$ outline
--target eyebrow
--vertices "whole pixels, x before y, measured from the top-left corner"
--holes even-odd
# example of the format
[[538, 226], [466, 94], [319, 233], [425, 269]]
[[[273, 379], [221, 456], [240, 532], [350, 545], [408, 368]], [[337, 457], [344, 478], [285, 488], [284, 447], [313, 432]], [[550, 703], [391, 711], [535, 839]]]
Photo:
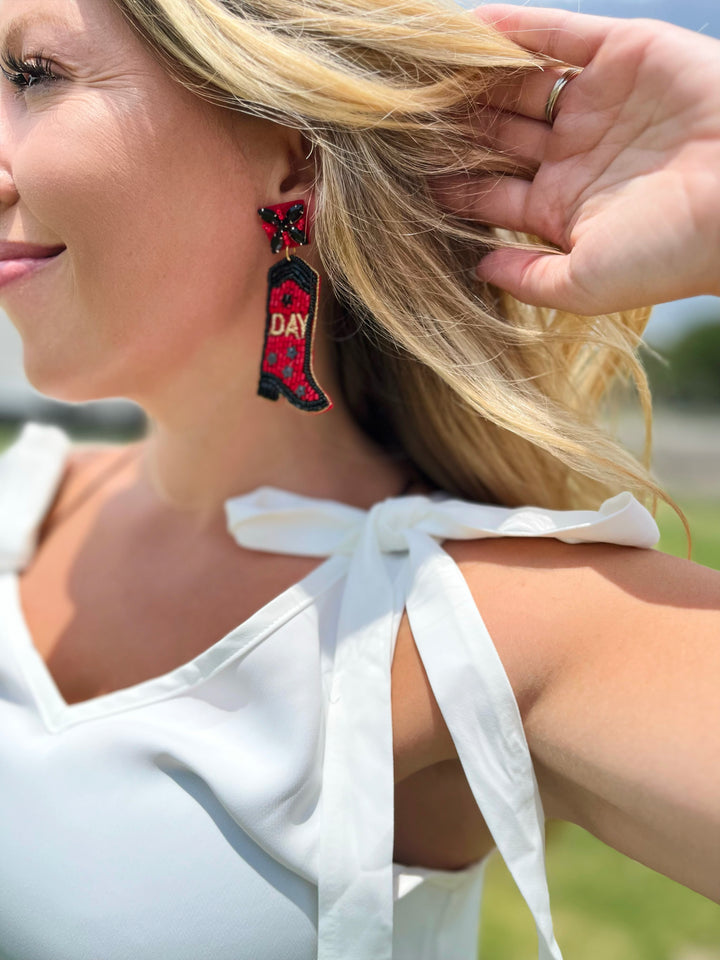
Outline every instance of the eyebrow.
[[14, 46], [26, 30], [31, 26], [48, 24], [52, 26], [67, 28], [68, 24], [63, 18], [53, 14], [48, 13], [46, 14], [29, 14], [21, 15], [11, 20], [4, 32], [0, 36], [0, 42], [4, 47]]

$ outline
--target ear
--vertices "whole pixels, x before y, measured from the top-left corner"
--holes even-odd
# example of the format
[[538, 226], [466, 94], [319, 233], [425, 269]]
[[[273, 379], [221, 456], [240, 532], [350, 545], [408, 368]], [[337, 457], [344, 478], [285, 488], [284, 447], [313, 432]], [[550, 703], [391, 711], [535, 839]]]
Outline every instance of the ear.
[[297, 198], [305, 199], [309, 208], [315, 187], [317, 169], [313, 145], [306, 135], [298, 130], [286, 128], [284, 170], [285, 174], [279, 185], [280, 194], [277, 202], [283, 202]]

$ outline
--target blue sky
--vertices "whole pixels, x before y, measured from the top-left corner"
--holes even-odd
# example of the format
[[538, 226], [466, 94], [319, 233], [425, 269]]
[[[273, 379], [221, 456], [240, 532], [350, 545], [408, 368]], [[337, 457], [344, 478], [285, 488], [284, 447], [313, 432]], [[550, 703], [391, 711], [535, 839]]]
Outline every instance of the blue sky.
[[[720, 39], [720, 0], [501, 0], [522, 5], [552, 7], [590, 14], [620, 17], [647, 17], [665, 20], [694, 31], [698, 31]], [[713, 321], [720, 323], [720, 298], [710, 297], [699, 297], [666, 304], [657, 305], [646, 332], [647, 341], [660, 349], [668, 345], [692, 325]], [[472, 7], [481, 5], [471, 0], [461, 0], [463, 6]]]
[[[692, 30], [699, 31], [720, 38], [720, 0], [502, 0], [502, 2], [518, 3], [522, 5], [552, 7], [566, 9], [588, 14], [621, 17], [648, 17], [666, 20]], [[467, 0], [463, 0], [463, 5], [469, 7], [480, 5]]]

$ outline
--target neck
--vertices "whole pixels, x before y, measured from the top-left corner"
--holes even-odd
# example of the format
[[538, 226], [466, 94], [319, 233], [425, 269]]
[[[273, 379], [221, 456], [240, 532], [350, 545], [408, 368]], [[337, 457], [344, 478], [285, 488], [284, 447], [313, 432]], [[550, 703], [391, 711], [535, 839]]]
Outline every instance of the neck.
[[[333, 409], [316, 414], [299, 410], [281, 397], [274, 402], [257, 395], [263, 329], [261, 323], [230, 323], [217, 335], [203, 337], [193, 352], [192, 361], [153, 370], [130, 396], [145, 409], [152, 428], [142, 447], [142, 475], [155, 501], [192, 517], [197, 526], [220, 522], [225, 500], [268, 485], [302, 495], [339, 501], [366, 509], [376, 502], [403, 492], [413, 472], [408, 462], [397, 462], [376, 446], [356, 424], [343, 400], [330, 339], [323, 335], [333, 304], [327, 297], [316, 327], [314, 365], [319, 382], [333, 400]], [[252, 303], [247, 307], [252, 317], [262, 317], [263, 303]]]
[[401, 494], [411, 474], [406, 463], [397, 463], [376, 447], [358, 427], [341, 401], [337, 385], [332, 384], [333, 410], [317, 414], [302, 412], [282, 399], [272, 402], [257, 396], [245, 377], [231, 377], [223, 391], [215, 380], [213, 388], [192, 390], [185, 383], [176, 392], [177, 402], [163, 404], [150, 411], [151, 430], [143, 446], [142, 470], [156, 497], [167, 507], [191, 515], [200, 526], [216, 523], [226, 500], [263, 486], [272, 486], [298, 494], [343, 502], [366, 509], [386, 497]]

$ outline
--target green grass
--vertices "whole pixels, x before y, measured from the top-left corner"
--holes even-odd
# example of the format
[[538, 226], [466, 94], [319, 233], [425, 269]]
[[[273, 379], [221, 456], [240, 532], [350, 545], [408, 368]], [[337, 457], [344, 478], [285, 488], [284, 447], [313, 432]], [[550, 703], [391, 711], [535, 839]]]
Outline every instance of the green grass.
[[[686, 514], [690, 528], [692, 540], [692, 561], [720, 570], [720, 499], [713, 501], [692, 500], [688, 501], [678, 498], [678, 504]], [[661, 504], [658, 513], [658, 521], [661, 531], [660, 550], [681, 557], [687, 557], [687, 543], [684, 529], [677, 515], [665, 504]]]
[[0, 451], [6, 448], [16, 437], [18, 432], [18, 428], [14, 426], [9, 426], [5, 424], [0, 424]]
[[[113, 443], [129, 443], [141, 438], [144, 434], [143, 428], [135, 424], [131, 424], [121, 427], [109, 427], [105, 425], [98, 425], [75, 423], [61, 425], [61, 429], [68, 435], [73, 442], [98, 444]], [[0, 422], [0, 452], [14, 441], [22, 430], [22, 424], [12, 424]], [[39, 423], [45, 421], [35, 420], [31, 422]]]
[[[555, 932], [565, 960], [706, 960], [720, 960], [720, 906], [613, 850], [576, 825], [553, 822], [547, 825], [547, 865]], [[502, 860], [495, 854], [488, 868], [482, 912], [479, 957], [483, 960], [530, 960], [537, 956], [537, 938], [531, 917]], [[693, 542], [692, 560], [720, 570], [720, 502], [677, 499], [688, 519]], [[671, 509], [662, 505], [657, 517], [661, 532], [660, 550], [686, 558], [687, 544], [682, 524]]]
[[[547, 833], [547, 868], [556, 937], [566, 960], [683, 960], [694, 952], [699, 956], [720, 959], [720, 907], [696, 893], [618, 853], [575, 825], [550, 822]], [[489, 865], [481, 918], [480, 959], [485, 960], [529, 960], [537, 955], [537, 937], [529, 912], [500, 858], [495, 854]]]

